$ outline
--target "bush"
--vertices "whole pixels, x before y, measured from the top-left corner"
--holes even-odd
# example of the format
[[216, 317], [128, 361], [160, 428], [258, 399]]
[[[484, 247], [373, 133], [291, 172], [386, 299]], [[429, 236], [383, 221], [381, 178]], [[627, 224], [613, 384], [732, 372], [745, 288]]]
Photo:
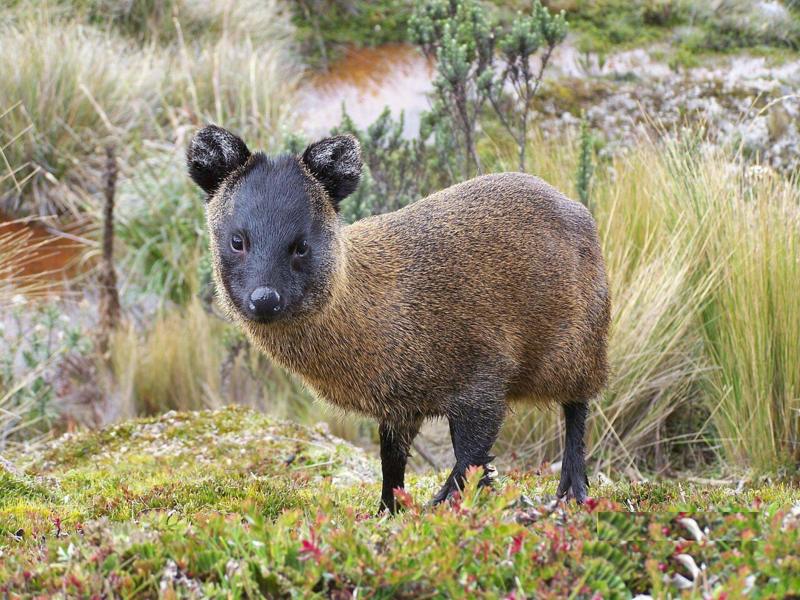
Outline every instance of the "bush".
[[361, 182], [355, 193], [344, 201], [341, 210], [343, 217], [348, 223], [375, 214], [380, 214], [397, 210], [426, 195], [435, 189], [441, 178], [435, 176], [436, 164], [433, 158], [436, 153], [421, 136], [411, 141], [403, 138], [404, 120], [402, 113], [397, 121], [393, 119], [387, 106], [376, 121], [365, 130], [358, 129], [348, 115], [344, 113], [340, 124], [331, 134], [349, 133], [357, 137], [360, 143], [364, 165]]

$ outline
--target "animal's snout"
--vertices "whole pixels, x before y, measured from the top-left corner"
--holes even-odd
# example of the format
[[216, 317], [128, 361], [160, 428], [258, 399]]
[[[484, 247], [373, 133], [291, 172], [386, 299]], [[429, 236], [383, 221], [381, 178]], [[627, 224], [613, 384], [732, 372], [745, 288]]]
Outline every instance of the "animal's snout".
[[276, 317], [282, 311], [282, 299], [278, 291], [270, 287], [262, 286], [254, 289], [250, 294], [249, 309], [257, 319], [268, 319]]

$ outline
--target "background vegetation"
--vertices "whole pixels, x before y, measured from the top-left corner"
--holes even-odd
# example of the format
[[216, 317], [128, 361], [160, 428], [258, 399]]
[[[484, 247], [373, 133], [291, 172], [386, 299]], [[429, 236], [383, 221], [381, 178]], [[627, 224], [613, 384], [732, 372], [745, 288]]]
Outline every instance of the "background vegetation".
[[[696, 594], [753, 587], [751, 575], [776, 596], [793, 566], [784, 562], [767, 571], [775, 546], [797, 543], [797, 524], [786, 505], [796, 504], [800, 442], [800, 186], [795, 170], [769, 165], [744, 132], [721, 141], [711, 125], [687, 119], [672, 127], [654, 120], [618, 153], [612, 135], [587, 116], [614, 76], [603, 74], [588, 84], [548, 77], [550, 53], [574, 51], [586, 74], [616, 53], [648, 46], [677, 74], [744, 51], [780, 64], [797, 60], [800, 26], [796, 3], [670, 0], [550, 0], [544, 7], [526, 2], [305, 0], [301, 2], [40, 0], [6, 3], [0, 11], [0, 169], [0, 454], [18, 465], [0, 461], [0, 535], [21, 538], [0, 579], [31, 593], [90, 593], [113, 573], [124, 593], [187, 589], [195, 579], [210, 594], [236, 588], [278, 592], [294, 587], [329, 594], [362, 586], [375, 594], [420, 593], [445, 585], [452, 560], [470, 566], [451, 593], [530, 593], [546, 579], [549, 593], [607, 594], [680, 589], [679, 574]], [[232, 473], [222, 451], [182, 486], [172, 482], [181, 465], [154, 466], [146, 456], [158, 449], [114, 446], [140, 427], [164, 427], [166, 448], [177, 433], [169, 416], [55, 442], [42, 442], [65, 431], [100, 428], [138, 416], [238, 405], [255, 410], [185, 417], [190, 448], [203, 428], [245, 437], [281, 418], [310, 425], [324, 420], [335, 435], [372, 449], [375, 425], [336, 415], [313, 401], [299, 383], [257, 352], [214, 308], [201, 197], [184, 174], [184, 146], [196, 128], [211, 120], [242, 134], [250, 146], [273, 152], [302, 150], [306, 141], [297, 101], [304, 86], [341, 58], [348, 46], [409, 42], [431, 59], [432, 101], [414, 136], [405, 134], [405, 116], [387, 111], [367, 127], [346, 114], [329, 129], [357, 134], [366, 157], [363, 183], [341, 208], [346, 221], [397, 208], [480, 171], [523, 170], [538, 175], [590, 207], [598, 223], [610, 275], [613, 306], [610, 386], [593, 404], [588, 436], [594, 492], [610, 499], [601, 512], [621, 538], [644, 541], [632, 567], [607, 543], [590, 542], [599, 527], [593, 513], [549, 513], [532, 528], [525, 521], [553, 491], [548, 465], [559, 460], [563, 433], [559, 412], [519, 407], [503, 430], [498, 455], [513, 470], [504, 492], [490, 498], [467, 492], [457, 518], [410, 503], [410, 518], [376, 523], [378, 539], [344, 538], [337, 522], [371, 513], [372, 489], [332, 485], [340, 455], [303, 459], [310, 429], [273, 430], [276, 436], [302, 438], [302, 447], [280, 446], [280, 459], [256, 450]], [[115, 261], [123, 310], [104, 353], [98, 348], [99, 254], [106, 153], [115, 147], [120, 173], [116, 196]], [[666, 511], [726, 509], [732, 514], [707, 523], [719, 542], [694, 554], [718, 579], [687, 568], [682, 543], [653, 533], [661, 527], [680, 529], [677, 517], [632, 524], [607, 515], [629, 507]], [[46, 228], [63, 230], [75, 244], [73, 268], [41, 276], [30, 264], [53, 250], [40, 235]], [[458, 555], [407, 563], [429, 538], [470, 538]], [[752, 123], [763, 118], [769, 131], [798, 131], [798, 115], [770, 110], [775, 101], [759, 99]], [[665, 477], [721, 482], [740, 489], [685, 488], [676, 484], [610, 485], [607, 478], [638, 481]], [[84, 460], [99, 451], [131, 465], [102, 474]], [[388, 559], [378, 551], [397, 535], [410, 553]], [[420, 449], [444, 468], [440, 441], [429, 435]], [[553, 130], [541, 123], [549, 108], [572, 115]], [[298, 491], [310, 483], [302, 463], [327, 483], [315, 493]], [[470, 571], [481, 551], [497, 572]], [[283, 566], [267, 574], [254, 566], [266, 555]], [[433, 490], [433, 476], [419, 476], [415, 496]], [[146, 462], [148, 476], [120, 488]], [[11, 219], [55, 215], [23, 226]], [[247, 514], [243, 526], [219, 514]], [[223, 527], [230, 548], [219, 547]], [[418, 589], [399, 585], [417, 577]]]

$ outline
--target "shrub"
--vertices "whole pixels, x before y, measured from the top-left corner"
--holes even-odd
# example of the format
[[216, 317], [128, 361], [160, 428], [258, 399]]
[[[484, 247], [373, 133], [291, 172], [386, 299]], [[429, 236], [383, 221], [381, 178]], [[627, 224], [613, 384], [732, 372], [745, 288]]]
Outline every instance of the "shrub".
[[357, 137], [360, 143], [364, 164], [362, 179], [355, 193], [344, 201], [341, 214], [346, 221], [351, 222], [364, 217], [393, 211], [403, 207], [433, 191], [441, 179], [436, 176], [434, 156], [436, 152], [421, 136], [411, 140], [403, 138], [404, 118], [402, 112], [398, 120], [393, 119], [387, 106], [375, 122], [363, 130], [358, 129], [348, 115], [343, 113], [341, 124], [330, 134], [349, 133]]
[[476, 149], [478, 124], [481, 112], [489, 96], [494, 48], [493, 26], [480, 3], [475, 0], [421, 0], [417, 5], [409, 23], [411, 38], [423, 51], [428, 58], [436, 60], [437, 76], [434, 81], [434, 91], [433, 113], [440, 119], [446, 119], [458, 139], [462, 176], [466, 178], [482, 172], [481, 161]]

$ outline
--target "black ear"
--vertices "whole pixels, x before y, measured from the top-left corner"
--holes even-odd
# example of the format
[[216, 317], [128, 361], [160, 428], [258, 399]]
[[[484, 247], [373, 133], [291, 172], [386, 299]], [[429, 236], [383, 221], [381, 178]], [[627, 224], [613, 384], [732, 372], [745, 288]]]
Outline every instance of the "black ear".
[[338, 208], [339, 202], [353, 192], [358, 185], [362, 166], [361, 149], [358, 141], [353, 135], [339, 135], [334, 137], [327, 138], [308, 146], [302, 155], [301, 159], [315, 178], [321, 183], [330, 196], [335, 208]]
[[244, 164], [250, 156], [250, 151], [241, 139], [227, 130], [213, 125], [209, 125], [198, 132], [189, 145], [187, 152], [187, 164], [190, 177], [210, 196], [217, 190], [224, 179], [233, 171]]

